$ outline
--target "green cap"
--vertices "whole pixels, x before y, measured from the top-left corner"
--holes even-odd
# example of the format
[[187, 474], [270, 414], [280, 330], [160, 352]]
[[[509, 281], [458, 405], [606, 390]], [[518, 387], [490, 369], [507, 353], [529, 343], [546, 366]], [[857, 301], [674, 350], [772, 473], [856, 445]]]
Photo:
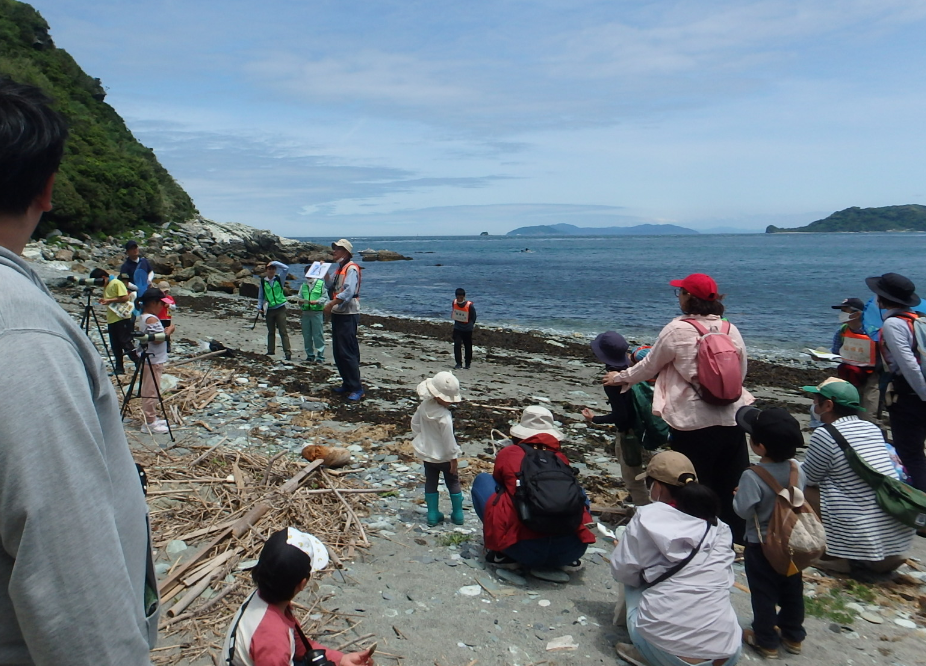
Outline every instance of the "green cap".
[[842, 379], [831, 377], [826, 380], [817, 386], [802, 386], [801, 389], [806, 392], [819, 394], [837, 404], [862, 411], [866, 411], [861, 407], [858, 390], [854, 385]]

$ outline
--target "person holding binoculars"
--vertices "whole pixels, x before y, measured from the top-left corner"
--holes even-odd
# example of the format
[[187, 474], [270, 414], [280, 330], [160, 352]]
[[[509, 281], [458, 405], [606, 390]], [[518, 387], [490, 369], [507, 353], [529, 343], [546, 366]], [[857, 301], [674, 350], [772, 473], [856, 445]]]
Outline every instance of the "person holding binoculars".
[[[160, 393], [160, 380], [164, 363], [168, 361], [167, 341], [144, 343], [151, 362], [149, 367], [150, 371], [142, 373], [142, 384], [141, 388], [142, 406], [145, 422], [141, 427], [141, 432], [160, 433], [168, 433], [167, 421], [157, 418], [158, 397]], [[173, 332], [175, 327], [171, 324], [165, 329], [159, 317], [164, 304], [165, 295], [163, 291], [157, 288], [148, 288], [139, 299], [143, 311], [136, 321], [137, 333], [150, 335], [165, 334], [169, 337]]]

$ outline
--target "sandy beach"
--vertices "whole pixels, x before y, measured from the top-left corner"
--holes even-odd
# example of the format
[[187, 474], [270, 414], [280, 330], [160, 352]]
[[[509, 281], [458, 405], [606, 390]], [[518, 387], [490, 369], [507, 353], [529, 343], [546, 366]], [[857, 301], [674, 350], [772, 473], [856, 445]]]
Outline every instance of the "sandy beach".
[[[613, 546], [603, 537], [588, 550], [585, 569], [563, 585], [524, 576], [503, 578], [482, 564], [481, 527], [467, 500], [466, 525], [427, 528], [423, 514], [423, 477], [409, 445], [409, 420], [418, 402], [413, 389], [424, 377], [453, 367], [451, 325], [363, 315], [359, 334], [366, 399], [349, 405], [328, 390], [339, 379], [326, 349], [327, 364], [306, 364], [295, 307], [288, 314], [295, 362], [286, 363], [266, 355], [266, 329], [261, 321], [252, 331], [254, 300], [211, 293], [203, 296], [178, 296], [173, 362], [202, 352], [209, 339], [239, 351], [235, 357], [196, 362], [183, 367], [204, 371], [212, 366], [234, 377], [203, 410], [175, 427], [176, 444], [165, 435], [142, 435], [133, 423], [126, 426], [132, 446], [149, 454], [158, 447], [177, 457], [204, 449], [227, 437], [223, 445], [296, 459], [303, 444], [350, 441], [353, 460], [344, 477], [386, 493], [364, 495], [364, 523], [372, 545], [317, 577], [317, 589], [296, 599], [307, 608], [325, 596], [324, 606], [354, 618], [353, 630], [330, 629], [315, 638], [332, 646], [373, 633], [382, 653], [377, 662], [448, 666], [620, 663], [612, 646], [627, 634], [612, 624], [614, 588], [606, 560]], [[602, 370], [583, 340], [477, 327], [472, 370], [458, 370], [464, 401], [454, 412], [455, 431], [465, 454], [461, 464], [465, 486], [477, 471], [491, 470], [493, 428], [506, 433], [522, 407], [539, 403], [551, 409], [570, 437], [564, 445], [595, 505], [616, 506], [622, 494], [608, 427], [587, 426], [580, 409], [607, 410], [600, 382]], [[807, 605], [825, 609], [807, 620], [808, 637], [803, 656], [782, 658], [784, 664], [926, 664], [923, 654], [926, 541], [916, 538], [904, 581], [860, 588], [812, 569], [805, 571], [805, 594], [811, 599], [828, 595], [836, 601]], [[826, 371], [753, 362], [746, 385], [762, 406], [783, 405], [805, 423], [809, 401], [798, 393], [799, 385], [820, 383]], [[191, 662], [184, 657], [183, 643], [195, 640], [187, 630], [175, 633], [162, 633], [158, 663], [213, 663], [204, 654]], [[742, 564], [738, 563], [733, 600], [743, 626], [752, 619]], [[325, 409], [315, 424], [298, 419], [302, 401], [321, 401]], [[184, 558], [161, 547], [157, 558], [164, 572]], [[81, 304], [68, 290], [55, 290], [64, 308], [77, 313]], [[548, 642], [569, 635], [578, 648], [548, 652]], [[211, 645], [221, 644], [225, 626], [208, 627]], [[858, 614], [874, 610], [881, 624], [864, 621]], [[846, 616], [832, 616], [833, 606], [849, 609]], [[746, 651], [741, 664], [759, 659]], [[599, 516], [612, 524], [620, 515]], [[350, 433], [375, 433], [357, 440]]]

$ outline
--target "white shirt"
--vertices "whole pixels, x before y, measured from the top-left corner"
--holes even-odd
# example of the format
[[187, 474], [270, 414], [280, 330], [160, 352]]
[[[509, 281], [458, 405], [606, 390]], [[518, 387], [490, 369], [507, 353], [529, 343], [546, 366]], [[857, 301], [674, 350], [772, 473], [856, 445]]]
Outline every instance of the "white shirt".
[[[141, 314], [136, 321], [136, 327], [139, 332], [149, 334], [164, 333], [164, 326], [155, 314]], [[156, 365], [166, 363], [168, 359], [167, 348], [167, 343], [166, 342], [145, 342], [151, 363]]]
[[[742, 632], [730, 599], [730, 589], [734, 583], [732, 537], [730, 527], [719, 520], [707, 533], [699, 551], [692, 560], [670, 578], [644, 590], [638, 609], [637, 630], [644, 639], [663, 650], [677, 656], [710, 660], [728, 657], [736, 653], [741, 643]], [[688, 556], [701, 540], [708, 525], [705, 521], [688, 515], [663, 502], [638, 507], [611, 558], [611, 571], [615, 579], [629, 586], [643, 587]]]
[[411, 420], [411, 427], [414, 438], [412, 443], [417, 455], [425, 462], [438, 463], [448, 462], [460, 456], [461, 450], [454, 437], [451, 412], [431, 397], [425, 397]]
[[905, 311], [898, 309], [888, 310], [888, 315], [882, 326], [881, 333], [886, 348], [882, 350], [884, 359], [892, 372], [902, 375], [921, 400], [926, 401], [926, 380], [913, 350], [915, 342], [914, 336], [906, 319], [889, 315]]

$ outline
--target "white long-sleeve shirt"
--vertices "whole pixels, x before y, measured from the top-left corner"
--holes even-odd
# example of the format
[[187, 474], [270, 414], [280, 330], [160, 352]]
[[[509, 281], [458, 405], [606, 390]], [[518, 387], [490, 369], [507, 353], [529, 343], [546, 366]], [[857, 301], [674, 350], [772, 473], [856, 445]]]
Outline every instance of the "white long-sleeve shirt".
[[710, 660], [732, 656], [740, 646], [742, 634], [730, 598], [730, 589], [734, 583], [732, 537], [730, 527], [720, 521], [705, 534], [707, 522], [686, 514], [662, 501], [638, 508], [611, 557], [611, 572], [616, 580], [633, 587], [645, 586], [688, 556], [704, 536], [700, 551], [682, 569], [666, 580], [644, 590], [638, 609], [636, 629], [647, 641], [673, 655]]
[[418, 457], [426, 462], [437, 463], [448, 462], [460, 456], [461, 450], [455, 439], [453, 428], [451, 412], [431, 397], [425, 397], [411, 420], [411, 426], [414, 437], [412, 444]]
[[900, 317], [892, 316], [905, 310], [895, 309], [888, 311], [881, 330], [882, 338], [885, 344], [884, 357], [891, 371], [902, 375], [921, 400], [926, 401], [926, 380], [914, 353], [914, 336], [907, 321]]

